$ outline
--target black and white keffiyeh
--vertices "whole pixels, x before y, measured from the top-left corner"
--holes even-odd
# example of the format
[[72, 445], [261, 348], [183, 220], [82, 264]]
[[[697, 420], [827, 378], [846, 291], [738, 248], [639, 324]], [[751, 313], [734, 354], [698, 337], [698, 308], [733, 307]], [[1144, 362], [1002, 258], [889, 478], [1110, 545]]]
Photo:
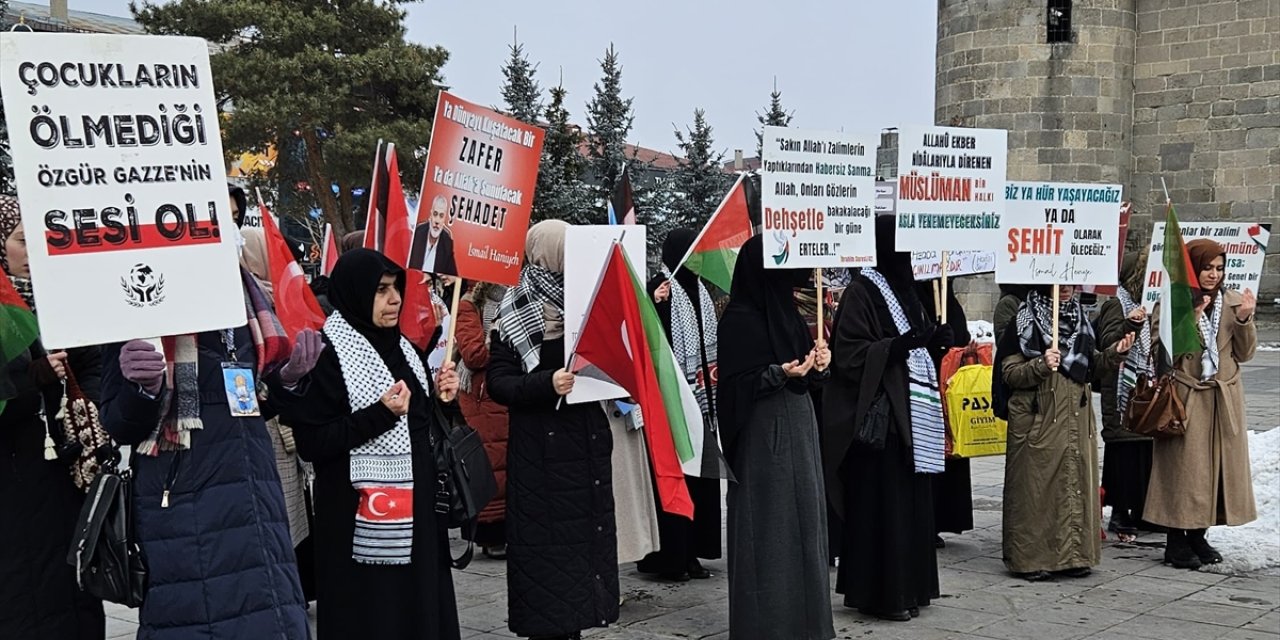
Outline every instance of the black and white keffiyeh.
[[558, 310], [563, 316], [564, 300], [564, 275], [532, 264], [526, 264], [522, 270], [519, 283], [507, 291], [498, 310], [496, 323], [500, 338], [512, 346], [520, 356], [525, 374], [534, 371], [540, 363], [540, 350], [547, 328], [546, 308]]
[[1223, 300], [1224, 296], [1220, 292], [1215, 298], [1208, 313], [1201, 313], [1198, 321], [1200, 332], [1204, 345], [1204, 350], [1201, 358], [1202, 364], [1201, 381], [1207, 381], [1214, 377], [1220, 368], [1220, 356], [1217, 346], [1217, 338], [1224, 304]]
[[[1062, 354], [1060, 371], [1077, 384], [1085, 384], [1089, 378], [1095, 342], [1094, 333], [1079, 301], [1074, 299], [1059, 303], [1059, 350]], [[1022, 354], [1029, 358], [1041, 357], [1052, 341], [1053, 302], [1035, 290], [1028, 293], [1027, 300], [1020, 306], [1016, 320]]]
[[698, 315], [685, 288], [674, 280], [670, 271], [664, 267], [663, 274], [671, 283], [671, 346], [678, 363], [699, 403], [704, 419], [714, 422], [711, 408], [715, 394], [713, 381], [704, 381], [708, 384], [699, 384], [702, 374], [702, 351], [705, 347], [708, 370], [715, 370], [717, 359], [717, 316], [714, 303], [704, 285], [698, 280], [697, 285], [702, 322], [701, 332], [698, 327]]
[[[411, 443], [407, 416], [401, 416], [393, 428], [376, 438], [350, 451], [350, 481], [360, 496], [360, 506], [356, 511], [352, 558], [361, 564], [404, 565], [411, 562], [413, 527], [412, 510], [407, 510], [407, 517], [384, 517], [396, 507], [392, 495], [411, 502], [414, 488]], [[395, 382], [393, 374], [369, 340], [352, 326], [338, 311], [325, 321], [324, 333], [335, 350], [347, 389], [350, 408], [353, 413], [379, 402], [382, 396]], [[431, 389], [422, 361], [407, 339], [400, 337], [400, 348], [423, 389]]]
[[[945, 471], [945, 428], [937, 369], [925, 348], [916, 348], [909, 352], [907, 361], [909, 378], [909, 399], [914, 468], [917, 473], [941, 473]], [[871, 268], [863, 268], [860, 273], [877, 287], [885, 300], [898, 332], [902, 335], [911, 334], [912, 328], [909, 319], [896, 295], [882, 274]]]
[[[1150, 377], [1155, 373], [1150, 355], [1152, 346], [1149, 321], [1144, 320], [1142, 328], [1136, 332], [1134, 343], [1121, 365], [1117, 383], [1117, 408], [1120, 415], [1124, 415], [1130, 395], [1137, 384], [1138, 378], [1143, 375]], [[1119, 287], [1116, 296], [1121, 305], [1123, 314], [1127, 318], [1130, 313], [1141, 305], [1135, 301], [1124, 287]]]

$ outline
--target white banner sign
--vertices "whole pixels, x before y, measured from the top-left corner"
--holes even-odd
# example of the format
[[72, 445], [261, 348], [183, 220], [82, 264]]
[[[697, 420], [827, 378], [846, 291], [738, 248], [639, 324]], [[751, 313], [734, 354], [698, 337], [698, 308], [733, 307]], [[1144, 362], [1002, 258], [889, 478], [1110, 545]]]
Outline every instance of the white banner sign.
[[[1227, 252], [1226, 256], [1224, 288], [1240, 291], [1246, 288], [1258, 294], [1271, 225], [1263, 223], [1199, 222], [1180, 222], [1184, 243], [1206, 237], [1223, 245]], [[1153, 239], [1147, 265], [1147, 274], [1143, 296], [1143, 304], [1150, 313], [1160, 297], [1165, 225], [1164, 220], [1154, 223]], [[1199, 274], [1190, 274], [1194, 279]]]
[[[576, 344], [603, 270], [614, 242], [620, 238], [625, 252], [640, 281], [647, 284], [646, 267], [647, 229], [641, 225], [575, 225], [566, 229], [564, 256], [565, 265], [565, 325], [567, 346]], [[621, 387], [600, 380], [577, 376], [573, 392], [565, 398], [572, 404], [629, 397], [629, 393]], [[566, 348], [565, 367], [572, 354]]]
[[902, 128], [899, 133], [899, 145], [896, 246], [901, 250], [986, 250], [1000, 245], [1001, 217], [1004, 213], [1007, 154], [1007, 134], [1006, 130], [916, 126]]
[[1120, 219], [1122, 204], [1120, 185], [1030, 182], [1009, 182], [1006, 192], [1007, 208], [1002, 225], [1005, 238], [997, 263], [996, 278], [998, 283], [1035, 284], [1112, 285], [1118, 282], [1118, 256], [1121, 252]]
[[246, 316], [235, 243], [229, 201], [206, 41], [200, 38], [34, 33], [4, 33], [0, 35], [0, 79], [42, 336], [47, 347], [63, 348], [243, 326]]
[[764, 266], [768, 268], [824, 268], [874, 266], [875, 262], [874, 208], [876, 199], [875, 178], [875, 154], [877, 139], [875, 135], [809, 131], [780, 127], [765, 127], [763, 134], [762, 183], [762, 226], [764, 238]]
[[[995, 268], [995, 252], [963, 250], [947, 252], [948, 262], [947, 277], [966, 276], [993, 272]], [[914, 276], [917, 281], [923, 281], [941, 278], [942, 272], [941, 251], [912, 251], [912, 263]], [[876, 215], [896, 215], [896, 203], [897, 183], [879, 180], [876, 184]]]

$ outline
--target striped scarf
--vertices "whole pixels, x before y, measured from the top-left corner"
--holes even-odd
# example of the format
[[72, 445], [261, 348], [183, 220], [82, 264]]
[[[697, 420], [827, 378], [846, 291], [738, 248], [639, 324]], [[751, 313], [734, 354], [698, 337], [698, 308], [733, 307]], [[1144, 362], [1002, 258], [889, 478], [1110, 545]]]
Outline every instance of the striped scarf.
[[1061, 353], [1061, 364], [1059, 371], [1077, 384], [1086, 384], [1092, 372], [1092, 360], [1096, 341], [1092, 327], [1085, 316], [1082, 306], [1077, 298], [1064, 302], [1053, 301], [1033, 289], [1019, 309], [1016, 319], [1021, 351], [1028, 358], [1040, 357], [1051, 343], [1053, 334], [1052, 328], [1053, 304], [1059, 304], [1059, 341], [1058, 348]]
[[[351, 484], [359, 495], [353, 538], [353, 559], [361, 564], [384, 565], [405, 565], [411, 562], [413, 527], [413, 502], [414, 482], [408, 416], [400, 416], [392, 429], [350, 451], [349, 471]], [[324, 331], [337, 356], [347, 390], [350, 410], [354, 413], [381, 401], [381, 396], [396, 383], [393, 374], [368, 339], [349, 324], [339, 311], [326, 320]], [[399, 346], [423, 390], [431, 389], [422, 361], [406, 338], [401, 337]], [[431, 402], [429, 397], [414, 401]]]
[[[945, 471], [945, 430], [937, 370], [932, 359], [925, 348], [916, 348], [909, 352], [907, 361], [911, 427], [914, 468], [917, 473], [941, 473]], [[861, 274], [876, 285], [886, 302], [899, 334], [906, 335], [913, 331], [910, 322], [897, 297], [884, 277], [873, 268], [862, 268]]]
[[[161, 413], [162, 421], [137, 450], [143, 455], [158, 456], [161, 451], [182, 450], [190, 449], [192, 433], [204, 428], [200, 413], [199, 363], [198, 336], [194, 334], [162, 337], [167, 366], [166, 377], [166, 389], [162, 397]], [[264, 374], [272, 373], [287, 361], [290, 354], [290, 342], [272, 308], [270, 301], [249, 272], [241, 267], [241, 276], [245, 295], [246, 315], [256, 354], [256, 377], [260, 384]], [[234, 330], [227, 328], [223, 339], [234, 346]]]
[[534, 371], [540, 364], [540, 350], [547, 328], [546, 308], [550, 307], [564, 313], [564, 275], [530, 264], [523, 266], [519, 284], [507, 290], [499, 307], [496, 321], [500, 339], [511, 345], [520, 356], [525, 374]]
[[[1151, 337], [1148, 321], [1144, 321], [1143, 327], [1137, 333], [1134, 344], [1122, 362], [1117, 382], [1117, 406], [1118, 414], [1123, 416], [1126, 410], [1130, 395], [1137, 384], [1139, 376], [1145, 375], [1150, 378], [1155, 372], [1151, 358]], [[1123, 314], [1127, 318], [1132, 311], [1140, 306], [1124, 287], [1119, 287], [1116, 296], [1121, 305]]]
[[697, 284], [702, 323], [700, 332], [698, 325], [698, 316], [689, 295], [679, 283], [675, 282], [669, 270], [664, 267], [662, 272], [671, 283], [671, 346], [678, 363], [696, 397], [705, 420], [715, 429], [713, 414], [711, 407], [714, 401], [714, 381], [705, 381], [703, 374], [702, 350], [705, 346], [708, 370], [715, 371], [717, 362], [717, 318], [714, 305], [709, 294], [700, 281]]

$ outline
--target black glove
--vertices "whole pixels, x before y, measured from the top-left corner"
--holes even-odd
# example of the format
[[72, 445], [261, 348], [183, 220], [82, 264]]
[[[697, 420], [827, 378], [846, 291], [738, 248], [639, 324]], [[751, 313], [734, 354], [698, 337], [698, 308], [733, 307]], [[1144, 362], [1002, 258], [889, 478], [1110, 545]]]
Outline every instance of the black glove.
[[890, 357], [894, 359], [904, 358], [911, 350], [924, 347], [929, 344], [930, 333], [912, 332], [912, 333], [891, 339], [889, 350]]
[[955, 335], [951, 326], [947, 325], [938, 325], [928, 342], [928, 349], [931, 351], [941, 351], [949, 349], [955, 346]]

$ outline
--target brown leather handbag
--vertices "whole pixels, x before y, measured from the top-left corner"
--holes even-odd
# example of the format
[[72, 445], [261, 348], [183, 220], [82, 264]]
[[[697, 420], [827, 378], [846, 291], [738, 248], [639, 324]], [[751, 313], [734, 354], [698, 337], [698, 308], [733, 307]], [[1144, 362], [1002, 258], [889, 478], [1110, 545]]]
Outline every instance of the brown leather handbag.
[[1140, 376], [1135, 387], [1131, 393], [1125, 416], [1125, 423], [1130, 431], [1137, 434], [1158, 439], [1163, 439], [1183, 436], [1187, 428], [1187, 417], [1184, 405], [1177, 392], [1177, 384], [1171, 371], [1153, 379], [1145, 375]]

